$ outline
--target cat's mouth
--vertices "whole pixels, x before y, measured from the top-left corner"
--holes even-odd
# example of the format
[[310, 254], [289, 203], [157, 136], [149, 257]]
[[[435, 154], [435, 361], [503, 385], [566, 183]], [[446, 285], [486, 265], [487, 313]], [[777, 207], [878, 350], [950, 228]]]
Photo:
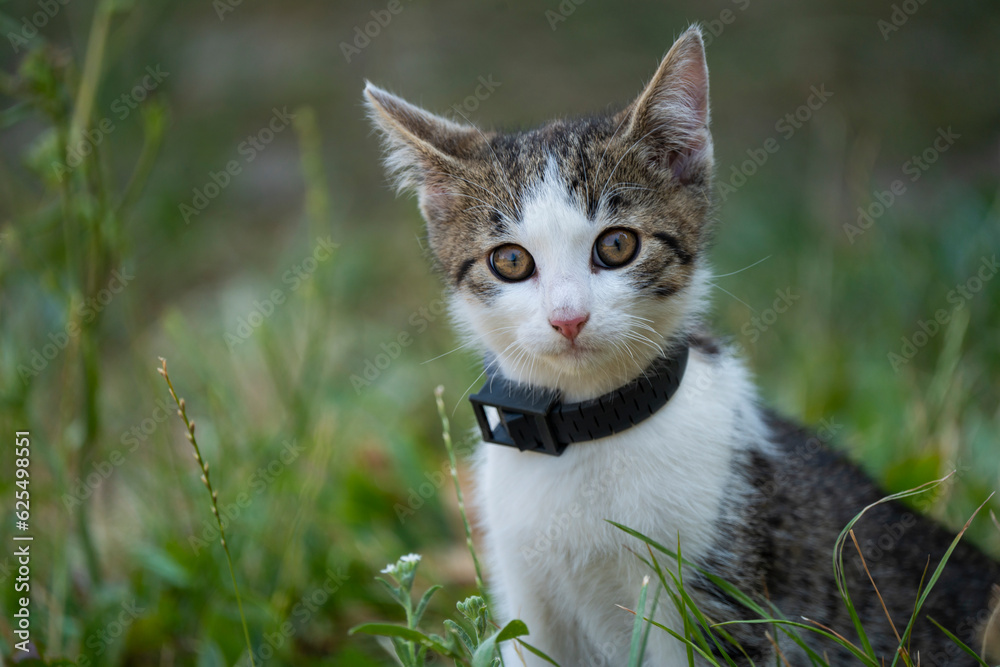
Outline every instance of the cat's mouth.
[[589, 365], [585, 362], [591, 362], [595, 361], [600, 352], [599, 348], [590, 343], [577, 341], [570, 342], [568, 340], [565, 344], [556, 346], [541, 355], [547, 357], [555, 361], [564, 363], [568, 361], [578, 364]]

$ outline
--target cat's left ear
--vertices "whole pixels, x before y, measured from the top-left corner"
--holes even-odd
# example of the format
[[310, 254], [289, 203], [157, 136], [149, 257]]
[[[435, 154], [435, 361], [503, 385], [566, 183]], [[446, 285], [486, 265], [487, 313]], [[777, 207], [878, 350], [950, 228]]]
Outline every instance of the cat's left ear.
[[709, 129], [709, 81], [703, 41], [700, 28], [693, 26], [679, 37], [661, 63], [654, 77], [635, 101], [621, 113], [627, 116], [628, 129], [625, 134], [650, 161], [654, 166], [668, 170], [672, 177], [685, 184], [704, 180], [711, 172], [713, 160], [711, 135]]
[[368, 82], [364, 91], [370, 116], [375, 125], [382, 133], [385, 141], [387, 170], [401, 190], [413, 190], [417, 192], [421, 209], [428, 222], [436, 222], [447, 218], [453, 203], [454, 178], [462, 171], [464, 161], [473, 157], [483, 137], [475, 128], [454, 122], [431, 113], [381, 89]]

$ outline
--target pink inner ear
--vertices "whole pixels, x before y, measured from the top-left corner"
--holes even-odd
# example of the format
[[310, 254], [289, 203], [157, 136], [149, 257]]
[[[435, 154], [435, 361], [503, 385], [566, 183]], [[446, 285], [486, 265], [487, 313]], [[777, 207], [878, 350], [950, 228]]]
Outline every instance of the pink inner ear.
[[690, 136], [688, 144], [681, 149], [670, 151], [667, 157], [667, 164], [673, 177], [683, 184], [691, 183], [693, 176], [694, 167], [704, 160], [705, 154], [705, 141], [701, 132]]
[[689, 183], [695, 176], [696, 169], [705, 161], [710, 144], [707, 127], [708, 119], [708, 76], [701, 44], [688, 42], [672, 50], [648, 88], [643, 105], [637, 111], [640, 121], [639, 131], [650, 132], [647, 142], [652, 149], [659, 167], [668, 169], [673, 177], [683, 183]]
[[451, 214], [452, 203], [455, 197], [451, 184], [441, 175], [428, 172], [419, 188], [419, 201], [422, 212], [428, 223], [445, 221]]

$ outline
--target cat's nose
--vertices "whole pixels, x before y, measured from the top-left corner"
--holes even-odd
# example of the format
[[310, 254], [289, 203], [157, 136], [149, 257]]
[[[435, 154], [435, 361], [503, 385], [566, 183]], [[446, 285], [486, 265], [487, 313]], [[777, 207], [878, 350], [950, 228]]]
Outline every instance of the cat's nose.
[[589, 313], [569, 319], [549, 320], [551, 326], [570, 341], [573, 342], [589, 319]]

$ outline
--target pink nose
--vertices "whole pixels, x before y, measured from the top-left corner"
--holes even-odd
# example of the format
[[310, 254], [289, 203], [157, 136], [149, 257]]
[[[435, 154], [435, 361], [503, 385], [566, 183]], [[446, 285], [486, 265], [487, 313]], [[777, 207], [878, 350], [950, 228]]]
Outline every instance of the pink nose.
[[589, 313], [585, 315], [570, 319], [558, 320], [549, 320], [552, 327], [569, 340], [574, 341], [586, 323], [589, 319]]

